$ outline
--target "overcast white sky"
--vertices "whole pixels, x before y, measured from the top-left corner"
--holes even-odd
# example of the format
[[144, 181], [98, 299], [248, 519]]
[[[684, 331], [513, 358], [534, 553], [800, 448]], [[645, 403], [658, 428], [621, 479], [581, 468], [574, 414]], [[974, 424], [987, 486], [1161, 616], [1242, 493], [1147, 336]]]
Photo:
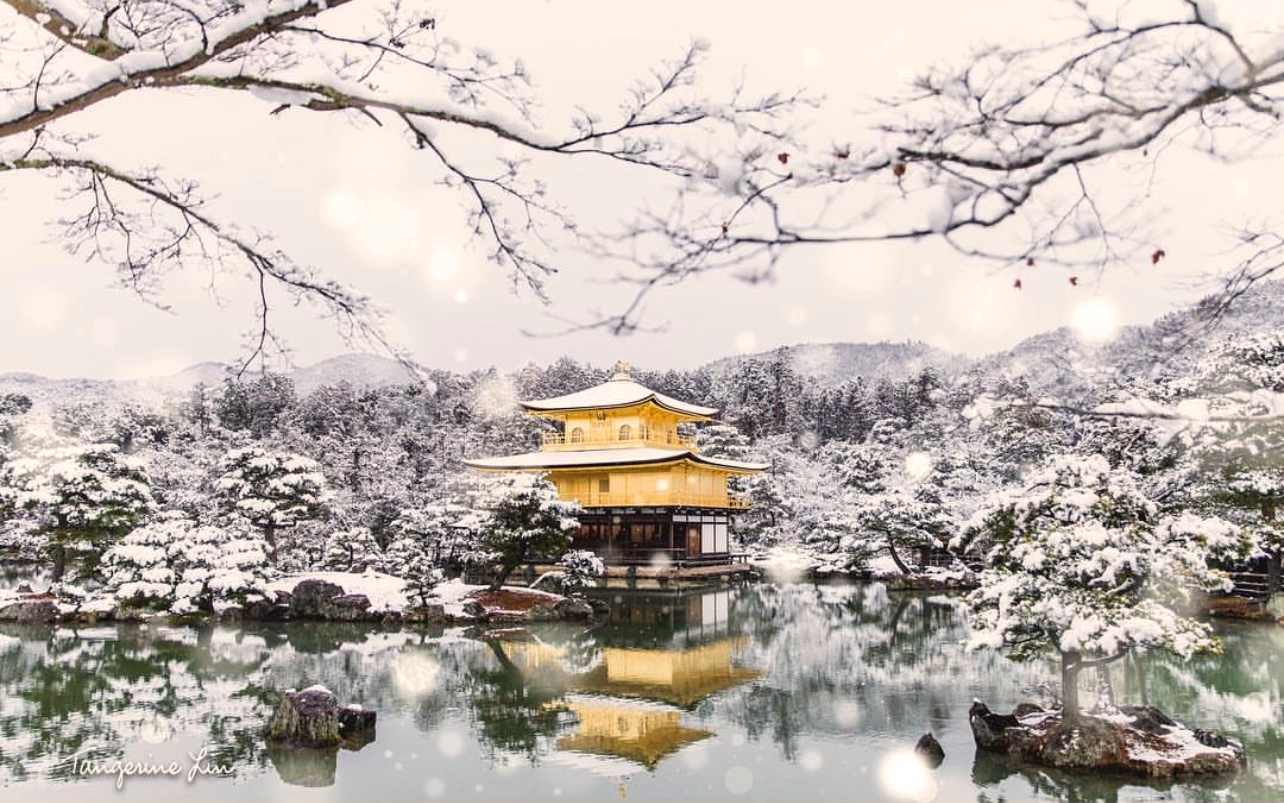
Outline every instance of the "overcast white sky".
[[[295, 256], [366, 291], [390, 313], [389, 331], [422, 364], [443, 369], [514, 368], [567, 355], [604, 366], [621, 357], [645, 368], [689, 368], [726, 355], [795, 343], [918, 339], [955, 352], [982, 353], [1011, 346], [1028, 335], [1071, 322], [1084, 301], [1105, 299], [1126, 323], [1143, 323], [1198, 295], [1187, 280], [1214, 266], [1225, 242], [1213, 236], [1217, 224], [1232, 225], [1284, 209], [1278, 157], [1268, 155], [1243, 165], [1212, 165], [1196, 155], [1167, 154], [1153, 194], [1162, 210], [1156, 241], [1169, 254], [1164, 263], [1111, 266], [1098, 281], [1072, 290], [1061, 273], [1026, 272], [1023, 291], [1012, 290], [1012, 275], [962, 260], [937, 243], [906, 243], [800, 251], [786, 257], [773, 283], [750, 286], [726, 276], [706, 276], [654, 297], [647, 318], [666, 330], [620, 338], [597, 332], [549, 338], [525, 338], [520, 330], [556, 328], [536, 298], [513, 291], [502, 273], [469, 244], [457, 195], [432, 185], [432, 165], [392, 133], [338, 117], [293, 110], [271, 118], [270, 106], [247, 95], [190, 92], [124, 96], [89, 112], [100, 150], [140, 163], [158, 162], [218, 193], [213, 209], [268, 231]], [[547, 101], [544, 118], [554, 120], [572, 104], [607, 105], [657, 58], [677, 53], [693, 34], [710, 39], [712, 86], [744, 69], [752, 87], [804, 87], [827, 96], [821, 123], [837, 132], [861, 125], [853, 110], [869, 95], [893, 92], [920, 66], [966, 53], [969, 44], [989, 38], [1035, 37], [1052, 30], [1065, 8], [1053, 2], [906, 0], [893, 4], [798, 0], [784, 5], [658, 0], [641, 5], [569, 0], [439, 3], [438, 26], [462, 42], [525, 58]], [[207, 294], [207, 276], [175, 274], [165, 297], [175, 312], [153, 310], [113, 284], [112, 268], [67, 256], [49, 222], [68, 212], [56, 184], [34, 175], [6, 175], [0, 182], [0, 257], [5, 325], [0, 344], [0, 371], [29, 371], [50, 376], [122, 378], [168, 374], [201, 360], [233, 360], [251, 318], [238, 288], [225, 282], [222, 308]], [[561, 276], [550, 285], [555, 313], [570, 316], [587, 307], [611, 308], [620, 291], [590, 259], [567, 253]], [[347, 350], [327, 325], [301, 310], [281, 318], [301, 366]], [[638, 188], [590, 185], [617, 200]], [[0, 26], [12, 19], [0, 8]]]

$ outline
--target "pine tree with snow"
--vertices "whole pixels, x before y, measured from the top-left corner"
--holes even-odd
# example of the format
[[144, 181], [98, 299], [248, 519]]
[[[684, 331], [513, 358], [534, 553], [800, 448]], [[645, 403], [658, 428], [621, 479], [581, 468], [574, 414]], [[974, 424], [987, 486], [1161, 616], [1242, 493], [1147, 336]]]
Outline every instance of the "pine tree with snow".
[[606, 574], [605, 562], [591, 550], [571, 550], [562, 555], [556, 564], [563, 575], [561, 582], [564, 590], [572, 594], [581, 594], [584, 589], [596, 586], [600, 577]]
[[36, 532], [46, 537], [46, 550], [53, 563], [52, 581], [61, 582], [70, 561], [79, 560], [81, 573], [93, 574], [104, 551], [145, 519], [154, 507], [147, 475], [139, 461], [121, 455], [114, 444], [97, 443], [42, 449], [33, 456], [12, 460], [6, 467], [10, 487], [16, 489], [16, 505], [33, 514], [37, 521]]
[[1029, 477], [1021, 489], [998, 494], [990, 506], [976, 515], [969, 536], [987, 543], [989, 568], [981, 573], [980, 587], [966, 598], [972, 610], [972, 647], [1009, 648], [1012, 657], [1021, 661], [1051, 650], [1060, 656], [1064, 720], [1079, 718], [1078, 676], [1082, 669], [1105, 666], [1138, 649], [1161, 648], [1183, 656], [1219, 649], [1208, 625], [1182, 615], [1191, 589], [1220, 590], [1229, 586], [1225, 573], [1208, 568], [1210, 559], [1241, 554], [1248, 547], [1244, 532], [1224, 520], [1202, 518], [1191, 513], [1160, 519], [1157, 506], [1144, 496], [1133, 473], [1111, 468], [1103, 456], [1060, 455]]
[[334, 570], [348, 572], [360, 572], [370, 569], [382, 571], [386, 568], [387, 558], [368, 527], [353, 527], [332, 532], [327, 539], [323, 562], [325, 567]]
[[499, 573], [490, 588], [498, 591], [516, 567], [535, 559], [559, 559], [571, 543], [571, 532], [579, 525], [575, 516], [582, 510], [577, 502], [561, 500], [555, 486], [540, 474], [495, 474], [482, 476], [476, 490], [476, 505], [488, 514], [481, 531], [478, 545], [482, 551], [494, 554], [499, 565]]
[[220, 467], [221, 475], [215, 483], [215, 489], [223, 501], [226, 510], [239, 514], [264, 532], [270, 558], [275, 562], [278, 529], [294, 525], [298, 521], [322, 518], [326, 513], [326, 506], [330, 498], [323, 475], [316, 461], [296, 454], [271, 452], [256, 445], [232, 450], [222, 459]]

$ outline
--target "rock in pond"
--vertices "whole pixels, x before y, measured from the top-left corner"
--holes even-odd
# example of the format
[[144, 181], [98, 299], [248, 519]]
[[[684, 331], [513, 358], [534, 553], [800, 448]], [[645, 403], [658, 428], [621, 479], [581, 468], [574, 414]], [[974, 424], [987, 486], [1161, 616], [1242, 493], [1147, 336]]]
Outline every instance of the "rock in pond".
[[336, 696], [326, 688], [318, 685], [299, 692], [290, 692], [285, 695], [269, 721], [266, 737], [269, 742], [289, 744], [297, 747], [324, 748], [342, 745], [351, 749], [358, 749], [374, 740], [376, 720], [376, 712], [364, 709], [358, 705], [339, 706]]
[[291, 593], [289, 599], [289, 616], [293, 619], [318, 619], [332, 621], [362, 621], [375, 618], [368, 610], [371, 604], [367, 596], [360, 594], [346, 594], [339, 585], [322, 580], [310, 579], [299, 582]]
[[25, 599], [5, 605], [0, 608], [0, 621], [8, 621], [22, 623], [50, 623], [56, 621], [59, 617], [59, 610], [55, 601], [51, 599]]
[[1014, 757], [1031, 764], [1065, 770], [1117, 771], [1165, 779], [1182, 776], [1235, 772], [1246, 764], [1242, 743], [1216, 733], [1185, 728], [1151, 706], [1123, 707], [1111, 715], [1081, 714], [1076, 721], [1063, 722], [1061, 710], [1046, 711], [1031, 704], [1022, 704], [1010, 715], [992, 713], [984, 703], [976, 700], [968, 714], [977, 748]]
[[928, 732], [919, 739], [915, 746], [914, 751], [930, 769], [937, 769], [944, 761], [944, 751], [942, 747], [932, 734]]
[[267, 739], [273, 742], [284, 742], [295, 746], [315, 748], [337, 746], [341, 741], [339, 728], [338, 701], [334, 694], [322, 686], [314, 686], [299, 692], [291, 692], [286, 694], [274, 712], [268, 724]]

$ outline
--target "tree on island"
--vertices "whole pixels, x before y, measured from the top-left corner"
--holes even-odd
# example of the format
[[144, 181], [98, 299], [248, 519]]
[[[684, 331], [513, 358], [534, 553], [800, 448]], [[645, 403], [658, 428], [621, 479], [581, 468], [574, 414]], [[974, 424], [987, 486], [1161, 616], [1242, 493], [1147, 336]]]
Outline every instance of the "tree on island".
[[980, 574], [980, 586], [966, 598], [972, 612], [972, 648], [1008, 648], [1011, 657], [1022, 661], [1053, 651], [1060, 657], [1063, 721], [1071, 724], [1082, 717], [1077, 684], [1081, 670], [1109, 665], [1137, 649], [1164, 649], [1185, 657], [1197, 652], [1215, 652], [1220, 648], [1208, 625], [1182, 614], [1192, 589], [1217, 590], [1229, 587], [1225, 573], [1209, 568], [1209, 559], [1243, 554], [1248, 544], [1242, 529], [1219, 519], [1202, 518], [1190, 512], [1160, 518], [1156, 506], [1142, 494], [1132, 473], [1111, 468], [1103, 457], [1056, 456], [1023, 483], [1024, 489], [1003, 494], [996, 504], [978, 514], [969, 537], [988, 543], [988, 568]]
[[535, 559], [558, 560], [571, 545], [571, 532], [580, 525], [575, 516], [583, 510], [578, 503], [560, 499], [556, 487], [541, 474], [492, 474], [479, 477], [475, 504], [488, 512], [480, 533], [479, 546], [483, 550], [494, 555], [500, 571], [490, 587], [493, 592], [499, 590], [516, 567]]

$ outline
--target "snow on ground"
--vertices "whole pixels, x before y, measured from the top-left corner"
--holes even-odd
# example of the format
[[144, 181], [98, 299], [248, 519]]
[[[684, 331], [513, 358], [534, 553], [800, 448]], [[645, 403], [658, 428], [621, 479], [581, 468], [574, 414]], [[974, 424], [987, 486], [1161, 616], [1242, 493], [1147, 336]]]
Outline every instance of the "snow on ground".
[[340, 572], [310, 572], [286, 576], [271, 582], [268, 587], [273, 591], [291, 592], [303, 580], [321, 580], [343, 587], [345, 594], [363, 594], [370, 600], [370, 611], [375, 612], [403, 611], [409, 607], [409, 601], [406, 595], [404, 582], [401, 578], [374, 571], [369, 571], [359, 574]]
[[751, 565], [764, 571], [773, 582], [794, 582], [805, 578], [808, 572], [818, 564], [815, 558], [796, 548], [778, 546], [770, 549], [762, 556], [751, 561]]
[[896, 565], [894, 560], [888, 555], [881, 554], [865, 562], [865, 567], [876, 577], [898, 576], [902, 573]]
[[485, 586], [464, 584], [461, 579], [453, 579], [437, 586], [434, 590], [434, 596], [442, 602], [445, 614], [452, 616], [464, 616], [463, 606], [470, 596], [485, 588]]

